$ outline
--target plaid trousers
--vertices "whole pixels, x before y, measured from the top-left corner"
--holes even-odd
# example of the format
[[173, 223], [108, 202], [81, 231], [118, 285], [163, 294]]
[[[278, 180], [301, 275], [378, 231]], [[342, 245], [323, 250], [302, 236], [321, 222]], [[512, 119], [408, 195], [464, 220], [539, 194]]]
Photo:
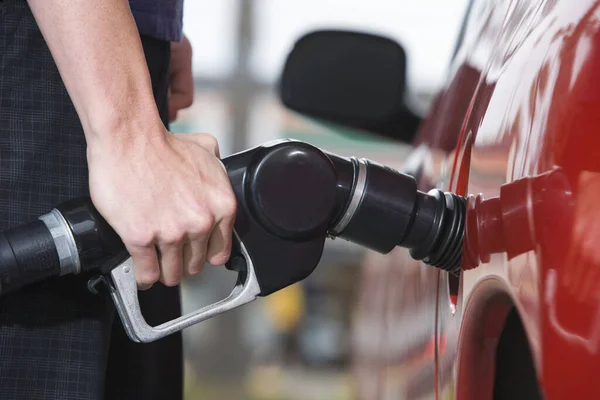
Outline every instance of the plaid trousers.
[[[109, 297], [91, 294], [86, 287], [86, 276], [57, 278], [0, 298], [0, 400], [69, 399], [77, 400], [160, 399], [177, 400], [183, 398], [183, 362], [181, 333], [150, 344], [136, 344], [127, 338]], [[56, 205], [75, 196], [89, 195], [85, 136], [76, 112], [41, 33], [25, 0], [0, 0], [0, 230], [28, 222], [49, 211]], [[168, 42], [141, 37], [152, 80], [155, 97], [164, 122], [168, 123], [167, 102], [170, 48]], [[151, 289], [139, 294], [141, 306], [147, 321], [153, 325], [180, 316], [179, 288], [170, 288], [157, 284]]]

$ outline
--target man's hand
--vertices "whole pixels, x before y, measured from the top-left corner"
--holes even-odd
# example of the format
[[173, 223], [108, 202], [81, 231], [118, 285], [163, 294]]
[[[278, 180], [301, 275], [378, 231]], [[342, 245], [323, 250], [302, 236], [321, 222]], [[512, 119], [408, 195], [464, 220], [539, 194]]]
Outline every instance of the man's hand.
[[169, 286], [179, 284], [182, 275], [195, 275], [202, 270], [205, 260], [214, 265], [223, 265], [228, 259], [231, 247], [231, 238], [236, 208], [235, 198], [226, 172], [218, 157], [219, 153], [216, 141], [211, 135], [196, 134], [170, 135], [166, 134], [151, 140], [134, 140], [131, 144], [116, 148], [99, 144], [89, 150], [90, 183], [92, 199], [98, 210], [121, 237], [134, 260], [136, 276], [140, 288], [147, 288], [158, 280]]
[[[51, 52], [80, 119], [86, 136], [91, 196], [95, 206], [120, 236], [133, 258], [137, 282], [146, 288], [159, 280], [168, 285], [176, 285], [184, 274], [197, 274], [206, 261], [216, 265], [222, 265], [229, 257], [235, 210], [235, 198], [225, 170], [220, 160], [216, 140], [208, 135], [170, 135], [160, 119], [153, 94], [151, 81], [138, 31], [126, 0], [27, 0]], [[188, 71], [175, 76], [183, 77], [173, 87], [172, 101], [179, 107], [186, 101], [177, 103], [176, 96], [180, 88], [191, 89], [191, 82], [185, 82]], [[189, 56], [176, 56], [175, 68], [189, 68]]]
[[169, 117], [170, 121], [174, 121], [177, 117], [178, 111], [186, 108], [192, 105], [194, 94], [194, 89], [192, 69], [192, 46], [185, 34], [180, 42], [171, 42], [171, 49], [170, 78], [169, 107]]

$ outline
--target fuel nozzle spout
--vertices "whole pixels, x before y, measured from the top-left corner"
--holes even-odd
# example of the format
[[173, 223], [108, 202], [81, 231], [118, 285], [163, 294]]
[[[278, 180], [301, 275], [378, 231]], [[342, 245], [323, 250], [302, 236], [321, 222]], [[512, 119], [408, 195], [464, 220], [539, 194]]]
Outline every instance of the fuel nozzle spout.
[[460, 269], [465, 222], [466, 201], [463, 197], [436, 189], [426, 193], [419, 191], [413, 177], [370, 160], [341, 156], [321, 150], [304, 142], [288, 141], [280, 141], [253, 151], [251, 162], [244, 161], [245, 169], [244, 177], [245, 199], [249, 211], [262, 227], [278, 237], [294, 241], [306, 241], [323, 234], [331, 238], [341, 238], [378, 252], [385, 254], [397, 246], [408, 248], [412, 257], [452, 273], [457, 273]]
[[[418, 190], [415, 179], [411, 176], [369, 160], [351, 158], [354, 172], [350, 192], [344, 210], [331, 226], [330, 235], [345, 239], [375, 251], [385, 254], [397, 246], [408, 248], [412, 258], [452, 273], [458, 273], [461, 264], [466, 208], [466, 199], [455, 194], [435, 189], [425, 193]], [[328, 154], [334, 161], [337, 156]], [[337, 165], [341, 163], [333, 161]]]

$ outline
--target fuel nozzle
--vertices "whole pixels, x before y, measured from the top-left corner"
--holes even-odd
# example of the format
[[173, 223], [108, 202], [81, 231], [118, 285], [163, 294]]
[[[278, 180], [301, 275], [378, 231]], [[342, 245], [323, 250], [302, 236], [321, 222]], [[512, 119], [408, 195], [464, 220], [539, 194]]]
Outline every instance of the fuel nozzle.
[[279, 141], [253, 152], [254, 162], [243, 162], [247, 169], [244, 175], [245, 199], [249, 211], [262, 227], [275, 236], [293, 241], [306, 241], [316, 236], [325, 235], [331, 238], [339, 237], [375, 251], [385, 254], [397, 246], [408, 248], [413, 258], [455, 274], [460, 268], [465, 221], [466, 201], [463, 197], [436, 189], [426, 193], [419, 191], [413, 177], [370, 160], [344, 157], [323, 151], [304, 142], [288, 141]]
[[[98, 283], [105, 283], [128, 336], [135, 342], [151, 342], [275, 292], [308, 277], [320, 262], [326, 239], [339, 237], [381, 253], [387, 253], [397, 246], [408, 248], [413, 258], [456, 274], [461, 266], [466, 204], [464, 197], [436, 190], [425, 193], [418, 191], [414, 178], [369, 160], [343, 157], [323, 151], [307, 143], [290, 140], [282, 140], [261, 145], [223, 159], [237, 202], [231, 254], [225, 267], [238, 273], [235, 287], [227, 298], [156, 326], [150, 326], [144, 319], [138, 299], [134, 264], [117, 234], [95, 209], [90, 198], [74, 199], [60, 205], [36, 221], [0, 232], [0, 296], [43, 280], [68, 274], [92, 273], [89, 288], [94, 292]], [[467, 251], [467, 259], [484, 256], [489, 249], [470, 246], [480, 252]]]

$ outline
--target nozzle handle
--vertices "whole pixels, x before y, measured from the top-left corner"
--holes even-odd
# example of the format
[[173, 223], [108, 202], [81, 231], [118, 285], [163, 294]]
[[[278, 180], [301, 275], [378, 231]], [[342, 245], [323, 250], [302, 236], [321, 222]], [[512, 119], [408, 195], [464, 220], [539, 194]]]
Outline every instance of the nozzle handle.
[[260, 294], [260, 288], [251, 258], [243, 243], [239, 240], [239, 236], [234, 231], [233, 242], [235, 255], [241, 255], [244, 261], [244, 265], [238, 264], [232, 267], [239, 270], [237, 283], [228, 297], [216, 303], [201, 308], [175, 319], [153, 327], [148, 324], [142, 314], [137, 294], [138, 290], [135, 277], [134, 266], [131, 258], [126, 260], [110, 272], [110, 278], [108, 282], [110, 293], [127, 334], [132, 341], [145, 343], [155, 341], [198, 323], [251, 302]]

